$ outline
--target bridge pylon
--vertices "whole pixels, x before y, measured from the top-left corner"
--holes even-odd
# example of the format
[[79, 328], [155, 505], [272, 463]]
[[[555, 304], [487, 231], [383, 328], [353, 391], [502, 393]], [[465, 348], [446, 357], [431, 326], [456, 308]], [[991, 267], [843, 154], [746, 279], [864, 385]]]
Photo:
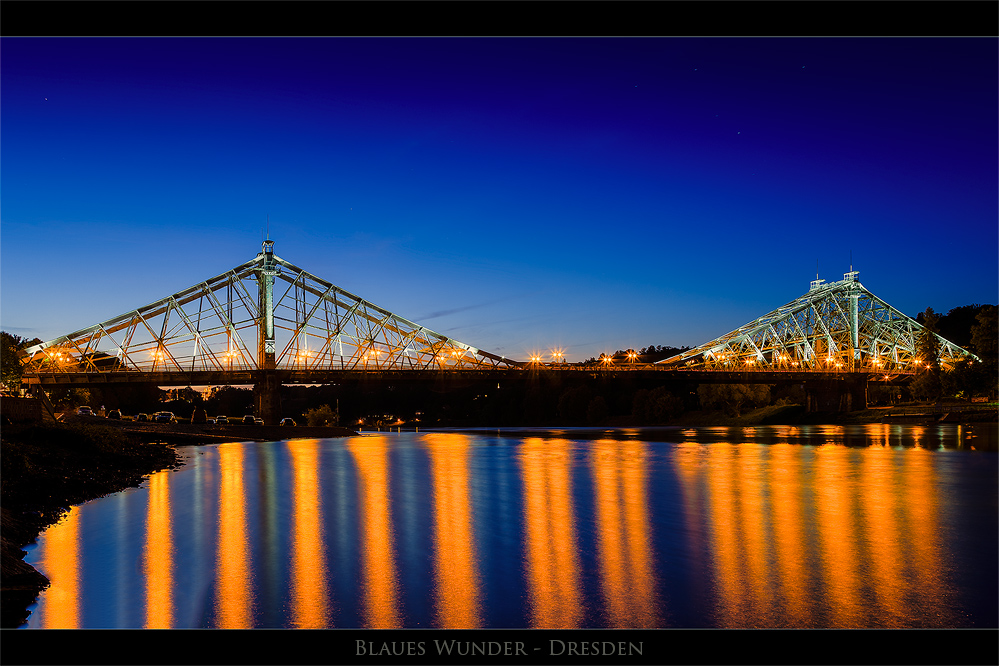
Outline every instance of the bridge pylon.
[[259, 410], [276, 418], [280, 413], [278, 376], [346, 371], [377, 372], [518, 368], [523, 364], [453, 339], [371, 303], [275, 255], [273, 241], [267, 239], [254, 259], [153, 303], [24, 350], [25, 378], [30, 383], [53, 384], [115, 383], [148, 381], [163, 385], [244, 384], [250, 376], [258, 390]]
[[[732, 372], [773, 371], [858, 372], [873, 375], [913, 374], [928, 361], [918, 357], [917, 346], [925, 328], [872, 293], [859, 282], [859, 271], [850, 271], [842, 280], [828, 284], [819, 279], [812, 282], [806, 294], [718, 338], [658, 363], [660, 367], [708, 371]], [[978, 359], [973, 354], [935, 334], [940, 348], [938, 361], [943, 368], [950, 368], [966, 359]]]
[[[859, 282], [859, 272], [850, 270], [840, 281], [827, 284], [821, 279], [813, 280], [806, 294], [720, 337], [658, 363], [658, 367], [706, 373], [753, 373], [777, 381], [781, 376], [802, 378], [810, 411], [850, 411], [866, 408], [866, 383], [870, 380], [894, 380], [915, 375], [929, 360], [919, 358], [917, 347], [925, 328], [872, 293]], [[978, 359], [974, 355], [934, 333], [939, 344], [938, 365], [948, 369], [968, 359]]]

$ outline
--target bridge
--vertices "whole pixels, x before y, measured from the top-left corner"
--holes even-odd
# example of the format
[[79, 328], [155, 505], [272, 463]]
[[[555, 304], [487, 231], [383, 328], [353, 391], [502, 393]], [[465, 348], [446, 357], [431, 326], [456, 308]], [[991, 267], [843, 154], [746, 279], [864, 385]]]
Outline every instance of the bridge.
[[[180, 386], [254, 384], [258, 415], [270, 424], [280, 418], [280, 385], [292, 383], [327, 383], [363, 372], [372, 376], [419, 379], [450, 373], [488, 376], [537, 371], [605, 373], [636, 372], [694, 379], [700, 383], [756, 383], [793, 382], [805, 385], [811, 408], [832, 404], [846, 410], [866, 407], [866, 386], [869, 381], [896, 383], [910, 379], [925, 362], [916, 351], [925, 328], [864, 288], [853, 270], [833, 284], [816, 279], [805, 295], [717, 339], [657, 363], [641, 363], [635, 356], [620, 363], [608, 358], [597, 364], [569, 364], [556, 353], [549, 364], [537, 357], [525, 362], [490, 353], [429, 329], [371, 303], [274, 255], [274, 242], [267, 239], [254, 259], [184, 290], [127, 313], [24, 350], [25, 381], [32, 389], [138, 383]], [[949, 368], [973, 355], [937, 335], [940, 365]]]

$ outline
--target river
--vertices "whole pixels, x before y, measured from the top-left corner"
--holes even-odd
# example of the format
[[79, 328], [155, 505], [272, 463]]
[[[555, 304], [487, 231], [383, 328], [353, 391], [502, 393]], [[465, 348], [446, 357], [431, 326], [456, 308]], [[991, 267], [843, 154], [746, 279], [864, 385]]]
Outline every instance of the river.
[[749, 428], [563, 429], [366, 433], [349, 438], [226, 443], [184, 448], [185, 466], [154, 474], [141, 486], [77, 506], [30, 547], [26, 560], [50, 578], [25, 628], [987, 628], [997, 627], [999, 457], [995, 425], [876, 426], [773, 426]]

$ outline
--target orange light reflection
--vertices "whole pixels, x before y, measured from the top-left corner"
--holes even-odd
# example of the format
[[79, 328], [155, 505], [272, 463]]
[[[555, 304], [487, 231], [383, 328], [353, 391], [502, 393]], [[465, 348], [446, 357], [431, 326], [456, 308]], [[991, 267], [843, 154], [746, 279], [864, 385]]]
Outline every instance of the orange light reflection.
[[597, 519], [598, 549], [601, 568], [601, 584], [609, 626], [620, 628], [653, 628], [661, 625], [655, 602], [657, 583], [652, 564], [645, 475], [646, 471], [644, 442], [601, 440], [592, 443], [591, 459]]
[[321, 514], [321, 501], [318, 477], [320, 444], [318, 440], [290, 440], [286, 445], [290, 454], [293, 471], [293, 490], [292, 541], [289, 546], [292, 552], [291, 583], [292, 628], [330, 628], [328, 587], [325, 560], [323, 526]]
[[80, 627], [80, 537], [79, 508], [71, 507], [68, 513], [56, 524], [48, 528], [44, 533], [45, 549], [45, 557], [38, 566], [50, 580], [50, 587], [44, 591], [45, 601], [42, 622], [43, 628], [60, 629], [74, 629]]
[[398, 607], [398, 581], [395, 567], [389, 492], [389, 465], [388, 454], [391, 440], [383, 436], [365, 436], [348, 439], [346, 446], [354, 457], [359, 473], [358, 481], [361, 510], [361, 530], [364, 534], [363, 559], [363, 577], [364, 615], [367, 628], [397, 628], [402, 625]]
[[905, 626], [906, 613], [903, 590], [906, 586], [903, 567], [899, 564], [904, 560], [900, 548], [900, 526], [898, 520], [899, 503], [903, 498], [896, 491], [896, 456], [891, 449], [879, 446], [864, 450], [861, 465], [861, 506], [866, 545], [871, 555], [867, 557], [870, 575], [874, 583], [872, 590], [878, 610], [878, 625], [890, 627]]
[[830, 611], [824, 625], [833, 628], [858, 628], [864, 626], [862, 603], [859, 595], [857, 525], [854, 517], [858, 513], [853, 505], [858, 491], [851, 479], [853, 450], [837, 445], [822, 445], [816, 449], [815, 482], [816, 508], [820, 555], [825, 589], [822, 594]]
[[922, 448], [908, 450], [903, 471], [907, 491], [904, 501], [904, 519], [908, 529], [912, 546], [911, 560], [906, 563], [910, 578], [909, 595], [910, 605], [919, 608], [923, 619], [914, 624], [910, 621], [909, 626], [937, 627], [954, 626], [956, 612], [947, 603], [951, 595], [945, 582], [939, 516], [941, 508], [937, 488], [936, 468], [933, 459], [936, 453]]
[[169, 471], [160, 471], [149, 478], [149, 495], [147, 512], [144, 569], [146, 589], [146, 612], [145, 629], [166, 629], [174, 627], [173, 580], [173, 552], [170, 499], [169, 488]]
[[243, 460], [244, 454], [243, 443], [221, 444], [218, 448], [220, 470], [219, 527], [216, 564], [217, 591], [215, 602], [216, 621], [220, 628], [252, 628], [252, 592], [250, 588], [250, 554], [246, 522], [246, 511], [243, 481]]
[[580, 568], [576, 543], [571, 489], [572, 443], [566, 440], [545, 440], [538, 438], [526, 438], [521, 447], [521, 461], [524, 479], [525, 515], [529, 599], [532, 626], [536, 628], [574, 628], [579, 626], [584, 613], [580, 583]]
[[769, 474], [769, 490], [771, 498], [772, 520], [774, 531], [775, 567], [781, 593], [779, 626], [792, 627], [815, 627], [814, 606], [809, 588], [810, 578], [804, 555], [807, 551], [807, 536], [805, 531], [807, 508], [803, 482], [805, 469], [811, 459], [811, 450], [787, 444], [777, 444], [770, 447]]
[[427, 437], [427, 449], [430, 455], [434, 498], [436, 597], [439, 628], [475, 628], [481, 626], [480, 586], [469, 493], [468, 459], [470, 452], [470, 439], [460, 434], [435, 434]]
[[712, 451], [712, 465], [708, 473], [709, 507], [712, 529], [716, 589], [719, 597], [718, 627], [740, 627], [751, 626], [753, 600], [743, 566], [745, 559], [740, 508], [738, 503], [739, 491], [734, 469], [739, 463], [737, 446], [729, 444], [719, 444]]

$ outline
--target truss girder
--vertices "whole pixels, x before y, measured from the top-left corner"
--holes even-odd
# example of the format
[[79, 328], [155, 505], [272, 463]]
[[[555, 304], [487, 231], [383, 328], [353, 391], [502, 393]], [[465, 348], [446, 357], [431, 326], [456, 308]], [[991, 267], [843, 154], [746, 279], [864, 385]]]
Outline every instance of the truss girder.
[[[914, 373], [925, 360], [917, 358], [917, 346], [924, 329], [919, 323], [903, 314], [865, 288], [856, 278], [856, 273], [847, 273], [842, 281], [815, 286], [806, 294], [729, 333], [681, 354], [660, 362], [662, 366], [707, 371], [846, 371], [893, 374]], [[940, 348], [939, 361], [942, 367], [949, 368], [972, 354], [937, 335]], [[856, 301], [856, 318], [852, 317], [852, 300]]]
[[[27, 372], [83, 373], [140, 373], [226, 371], [241, 372], [259, 370], [258, 348], [262, 314], [257, 296], [264, 268], [264, 252], [253, 260], [148, 305], [25, 350]], [[517, 362], [478, 349], [431, 330], [373, 304], [271, 254], [278, 267], [276, 278], [288, 284], [273, 306], [275, 334], [279, 341], [275, 362], [276, 369], [327, 370], [420, 370], [519, 366]]]

